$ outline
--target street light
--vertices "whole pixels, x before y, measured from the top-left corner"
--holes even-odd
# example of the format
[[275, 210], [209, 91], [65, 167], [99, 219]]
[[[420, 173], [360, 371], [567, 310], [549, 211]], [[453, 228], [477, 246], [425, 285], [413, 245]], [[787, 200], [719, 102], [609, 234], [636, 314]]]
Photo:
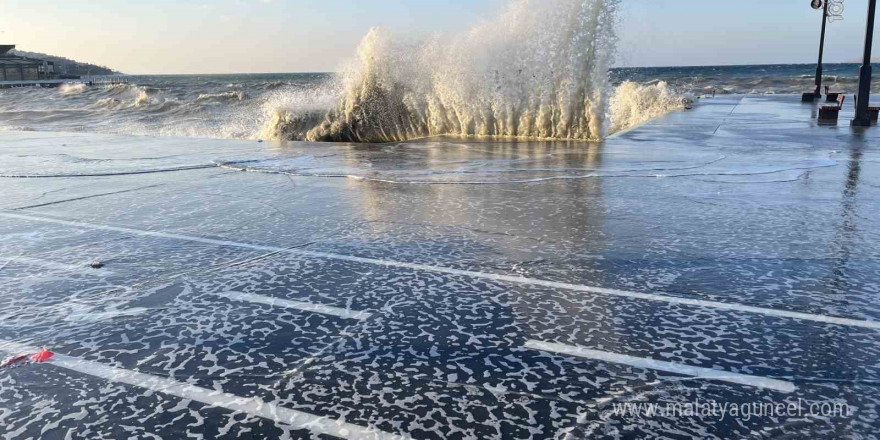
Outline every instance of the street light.
[[826, 28], [828, 17], [829, 0], [811, 0], [811, 7], [816, 10], [823, 9], [819, 56], [816, 74], [816, 81], [815, 79], [816, 88], [813, 97], [817, 99], [821, 97], [821, 90], [823, 70], [823, 62]]
[[803, 94], [803, 102], [810, 102], [821, 97], [821, 89], [823, 77], [823, 61], [826, 29], [827, 23], [842, 20], [845, 7], [844, 0], [811, 0], [810, 6], [814, 9], [823, 11], [819, 53], [819, 59], [817, 67], [815, 83], [817, 87], [813, 93], [807, 93]]
[[869, 106], [872, 76], [872, 66], [871, 66], [873, 34], [875, 22], [876, 0], [869, 0], [868, 11], [867, 26], [863, 59], [863, 64], [860, 70], [860, 75], [859, 88], [856, 105], [856, 113], [855, 118], [852, 122], [852, 126], [859, 126], [866, 127], [871, 125]]

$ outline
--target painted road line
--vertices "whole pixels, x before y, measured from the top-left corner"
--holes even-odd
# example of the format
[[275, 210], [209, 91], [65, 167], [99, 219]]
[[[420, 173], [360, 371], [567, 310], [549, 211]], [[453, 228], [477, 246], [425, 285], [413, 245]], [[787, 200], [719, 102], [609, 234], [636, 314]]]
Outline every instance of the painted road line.
[[[362, 426], [279, 406], [261, 399], [244, 397], [192, 385], [169, 378], [161, 377], [108, 366], [100, 363], [69, 356], [55, 354], [48, 363], [55, 366], [113, 382], [126, 384], [148, 390], [199, 402], [208, 405], [259, 417], [298, 429], [306, 429], [317, 435], [326, 435], [346, 439], [401, 440], [411, 440], [409, 436], [395, 434], [370, 427]], [[36, 352], [40, 349], [8, 341], [0, 340], [0, 350], [15, 354]]]
[[656, 370], [704, 379], [733, 383], [788, 393], [794, 392], [796, 388], [792, 382], [769, 378], [735, 373], [707, 368], [697, 367], [676, 363], [595, 350], [578, 346], [532, 340], [528, 340], [524, 346], [530, 349], [558, 354], [619, 364], [645, 369]]
[[75, 310], [64, 316], [62, 320], [69, 322], [84, 322], [91, 323], [114, 319], [122, 317], [133, 317], [142, 315], [150, 312], [150, 309], [138, 307], [134, 308], [126, 309], [121, 310], [117, 309], [108, 310], [101, 312], [93, 312], [94, 308], [83, 310]]
[[268, 305], [273, 307], [288, 308], [334, 316], [347, 319], [366, 320], [372, 315], [368, 312], [348, 310], [341, 308], [306, 302], [287, 300], [268, 296], [235, 292], [223, 292], [221, 293], [212, 293], [211, 295], [225, 298], [236, 301], [248, 302], [258, 304]]
[[82, 228], [116, 232], [133, 235], [171, 239], [214, 245], [270, 252], [276, 252], [325, 259], [440, 273], [502, 282], [567, 290], [600, 295], [612, 296], [729, 311], [757, 314], [766, 316], [880, 330], [880, 322], [798, 312], [751, 306], [739, 304], [677, 297], [661, 294], [636, 292], [513, 276], [455, 269], [446, 267], [351, 256], [329, 253], [251, 244], [224, 240], [218, 240], [178, 234], [110, 226], [28, 215], [8, 213], [0, 213], [0, 217], [54, 224]]

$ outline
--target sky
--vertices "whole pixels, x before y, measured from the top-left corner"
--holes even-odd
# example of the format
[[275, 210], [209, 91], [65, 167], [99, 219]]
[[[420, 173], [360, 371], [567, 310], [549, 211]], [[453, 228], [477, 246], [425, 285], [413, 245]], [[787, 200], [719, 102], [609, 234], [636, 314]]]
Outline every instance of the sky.
[[[47, 53], [107, 66], [131, 74], [166, 74], [334, 71], [353, 54], [361, 38], [374, 25], [413, 35], [460, 32], [497, 14], [507, 0], [91, 0], [80, 2], [52, 0], [0, 0], [0, 44], [16, 44], [19, 49]], [[631, 66], [815, 63], [817, 55], [821, 14], [811, 9], [807, 0], [621, 0], [618, 65]], [[864, 40], [867, 0], [844, 0], [846, 7], [844, 21], [829, 24], [826, 54], [826, 62], [852, 61], [861, 57]]]

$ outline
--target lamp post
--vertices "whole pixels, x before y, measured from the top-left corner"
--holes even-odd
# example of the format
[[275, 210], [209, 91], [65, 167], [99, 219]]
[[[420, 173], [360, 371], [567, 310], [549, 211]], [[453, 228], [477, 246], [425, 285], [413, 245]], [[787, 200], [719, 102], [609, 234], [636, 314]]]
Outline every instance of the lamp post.
[[828, 19], [828, 15], [829, 1], [817, 0], [811, 0], [811, 7], [814, 9], [823, 9], [820, 44], [819, 55], [815, 82], [816, 88], [813, 96], [817, 99], [821, 97], [821, 88], [823, 76], [823, 60], [826, 30]]
[[866, 127], [871, 125], [869, 106], [872, 77], [872, 66], [871, 66], [873, 34], [875, 22], [875, 15], [877, 0], [869, 0], [867, 24], [863, 62], [860, 72], [859, 88], [856, 105], [856, 113], [855, 118], [852, 122], [852, 126], [859, 126]]

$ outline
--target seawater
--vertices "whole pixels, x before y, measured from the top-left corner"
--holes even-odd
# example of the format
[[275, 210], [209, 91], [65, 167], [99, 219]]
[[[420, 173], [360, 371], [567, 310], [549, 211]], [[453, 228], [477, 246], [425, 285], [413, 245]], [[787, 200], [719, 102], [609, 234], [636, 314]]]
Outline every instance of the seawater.
[[[0, 90], [0, 130], [66, 131], [141, 135], [248, 139], [296, 139], [305, 137], [305, 133], [284, 133], [284, 127], [294, 127], [289, 122], [298, 118], [318, 125], [338, 102], [339, 90], [333, 73], [292, 73], [286, 74], [144, 76], [128, 76], [129, 84], [110, 87], [71, 86], [54, 89], [26, 88]], [[641, 123], [682, 107], [677, 100], [686, 95], [737, 94], [789, 94], [812, 90], [814, 65], [635, 68], [611, 69], [609, 86], [612, 90], [608, 115], [609, 132]], [[826, 65], [826, 82], [836, 91], [854, 93], [858, 83], [858, 64]], [[875, 81], [874, 93], [880, 93], [880, 81]]]
[[[128, 76], [129, 83], [106, 86], [67, 85], [56, 89], [25, 88], [0, 90], [0, 130], [80, 131], [118, 134], [245, 139], [374, 142], [402, 141], [434, 136], [545, 139], [599, 140], [611, 133], [633, 127], [682, 108], [697, 97], [721, 94], [785, 94], [813, 90], [815, 65], [790, 65], [638, 68], [614, 68], [618, 0], [513, 0], [497, 17], [459, 34], [417, 40], [376, 28], [367, 33], [354, 56], [335, 73], [149, 76]], [[858, 66], [853, 64], [826, 65], [826, 83], [835, 91], [850, 93], [857, 88]]]

